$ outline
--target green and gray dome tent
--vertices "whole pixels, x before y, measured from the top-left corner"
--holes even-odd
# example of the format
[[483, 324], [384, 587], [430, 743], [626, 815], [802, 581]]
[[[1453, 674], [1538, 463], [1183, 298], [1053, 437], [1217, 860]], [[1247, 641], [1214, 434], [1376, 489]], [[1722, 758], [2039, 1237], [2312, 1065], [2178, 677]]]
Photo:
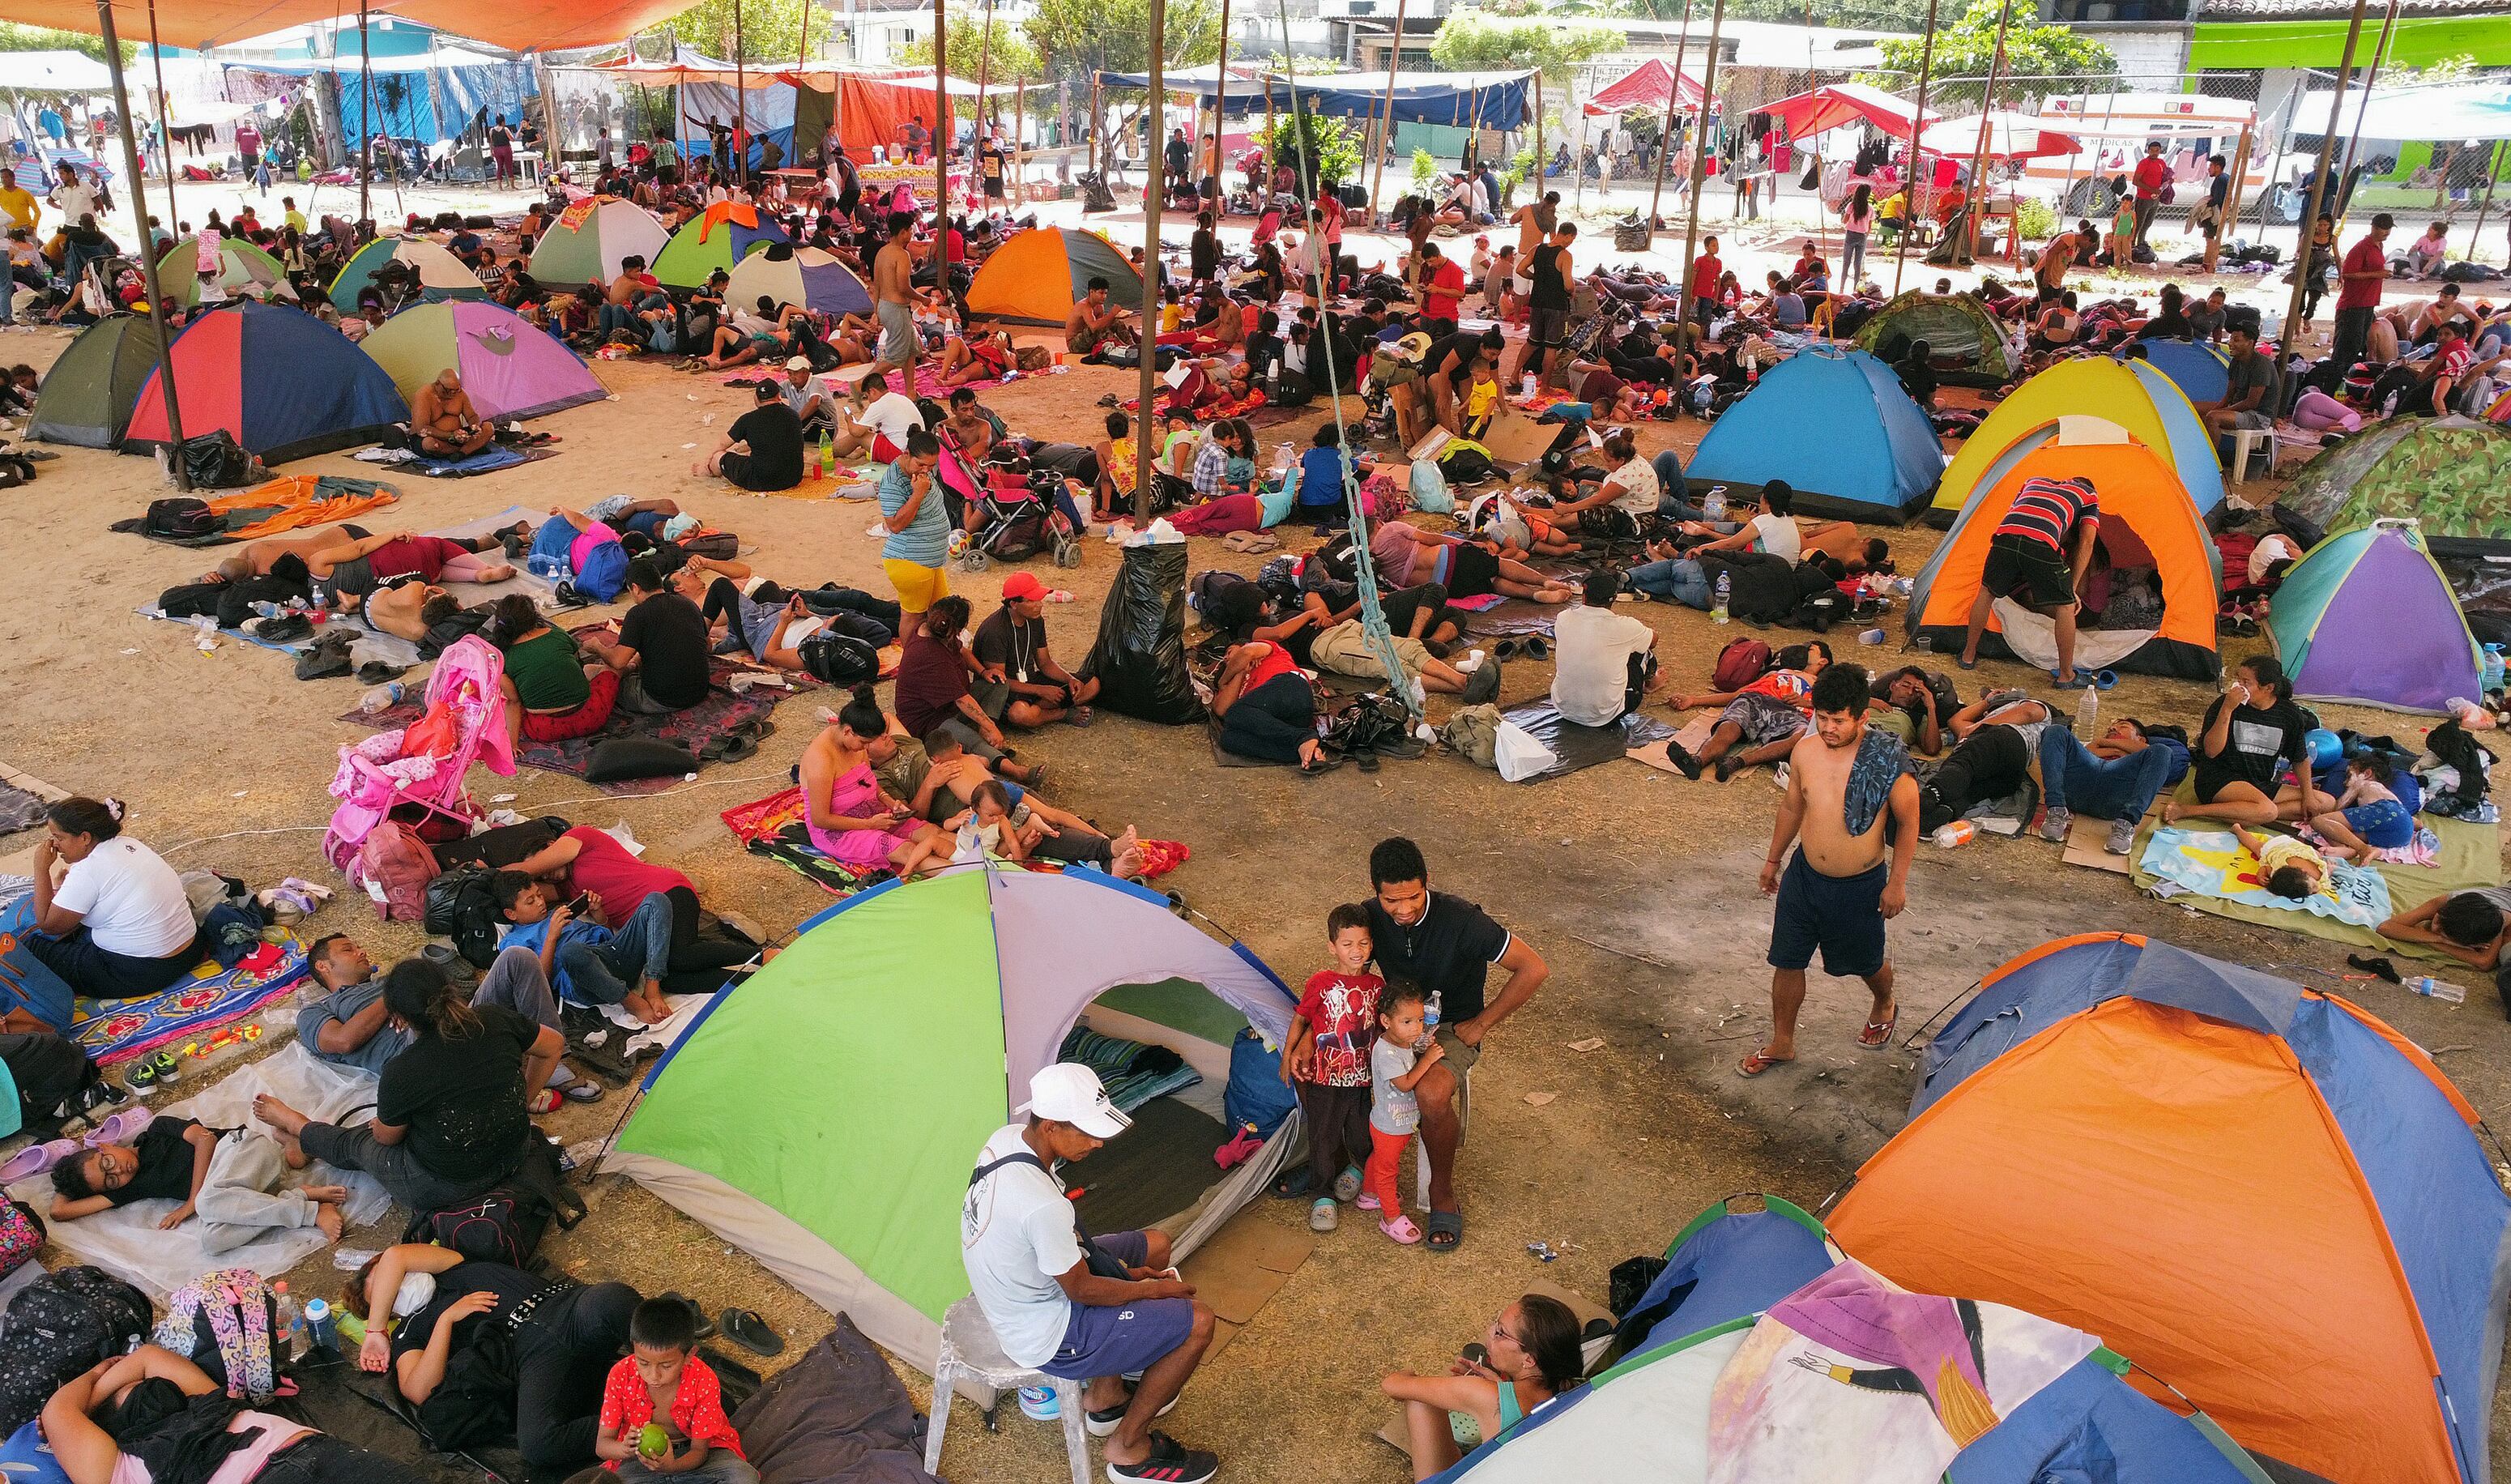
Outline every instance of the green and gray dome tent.
[[158, 364], [159, 340], [153, 322], [145, 316], [116, 312], [84, 329], [55, 362], [42, 379], [26, 436], [36, 440], [96, 449], [117, 449], [128, 429], [137, 398]]
[[[1250, 1027], [1278, 1047], [1296, 1002], [1282, 981], [1239, 944], [1215, 940], [1176, 915], [1161, 894], [1083, 869], [1053, 874], [993, 865], [952, 868], [930, 879], [877, 886], [822, 912], [775, 960], [721, 995], [648, 1075], [642, 1100], [603, 1166], [632, 1176], [908, 1362], [930, 1368], [946, 1308], [968, 1293], [959, 1241], [962, 1203], [977, 1153], [1076, 1028], [1171, 1050], [1202, 1079], [1134, 1108], [1135, 1125], [1105, 1152], [1067, 1170], [1094, 1230], [1160, 1224], [1181, 1258], [1264, 1189], [1305, 1136], [1294, 1113], [1251, 1159], [1218, 1173], [1210, 1155], [1229, 1136], [1223, 1105], [1235, 1038]], [[1087, 1166], [1120, 1154], [1128, 1174], [1094, 1181]], [[1093, 1211], [1100, 1199], [1131, 1199], [1130, 1209]]]
[[1969, 293], [1943, 295], [1912, 289], [1889, 301], [1859, 328], [1854, 340], [1858, 347], [1877, 354], [1897, 337], [1929, 343], [1931, 363], [1942, 379], [1959, 384], [1992, 386], [2012, 378], [2020, 367], [2002, 327], [1977, 296]]

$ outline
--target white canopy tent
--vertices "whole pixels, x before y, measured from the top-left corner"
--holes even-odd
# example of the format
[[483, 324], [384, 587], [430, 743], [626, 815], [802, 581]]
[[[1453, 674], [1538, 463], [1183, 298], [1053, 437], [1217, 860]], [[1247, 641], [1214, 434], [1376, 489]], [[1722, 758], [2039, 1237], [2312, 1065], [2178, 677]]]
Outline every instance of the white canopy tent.
[[[2353, 135], [2358, 109], [2362, 115], [2360, 135], [2365, 139], [2484, 141], [2511, 138], [2511, 85], [2497, 81], [2415, 87], [2371, 89], [2367, 107], [2364, 89], [2347, 89], [2338, 116], [2342, 133]], [[2333, 96], [2328, 90], [2307, 93], [2292, 114], [2298, 132], [2310, 132], [2310, 121], [2326, 119]]]
[[110, 91], [111, 75], [102, 63], [71, 50], [0, 53], [0, 91], [103, 94]]

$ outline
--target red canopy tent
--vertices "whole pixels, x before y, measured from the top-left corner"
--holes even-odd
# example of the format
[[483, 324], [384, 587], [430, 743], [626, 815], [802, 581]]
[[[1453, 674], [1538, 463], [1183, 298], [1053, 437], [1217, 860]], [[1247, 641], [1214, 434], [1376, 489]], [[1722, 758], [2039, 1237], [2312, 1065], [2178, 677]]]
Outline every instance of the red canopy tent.
[[[1757, 111], [1767, 113], [1785, 124], [1789, 137], [1797, 139], [1861, 123], [1871, 124], [1897, 138], [1908, 139], [1916, 110], [1907, 101], [1887, 92], [1863, 84], [1847, 82], [1819, 87], [1761, 106]], [[1928, 109], [1924, 122], [1932, 124], [1943, 116]]]
[[[1678, 86], [1676, 70], [1661, 59], [1651, 59], [1593, 96], [1582, 110], [1587, 116], [1605, 116], [1640, 107], [1664, 112]], [[1698, 105], [1706, 97], [1701, 81], [1686, 74], [1680, 77], [1680, 102], [1683, 106]]]

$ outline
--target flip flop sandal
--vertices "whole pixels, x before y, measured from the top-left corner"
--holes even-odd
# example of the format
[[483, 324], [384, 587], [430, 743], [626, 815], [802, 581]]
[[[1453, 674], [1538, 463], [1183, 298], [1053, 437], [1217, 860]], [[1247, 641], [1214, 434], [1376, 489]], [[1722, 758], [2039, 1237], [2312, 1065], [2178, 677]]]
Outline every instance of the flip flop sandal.
[[559, 1091], [545, 1087], [527, 1099], [527, 1113], [534, 1115], [546, 1114], [555, 1112], [564, 1102]]
[[1441, 1254], [1452, 1253], [1460, 1245], [1464, 1231], [1464, 1222], [1460, 1211], [1434, 1211], [1427, 1212], [1423, 1226], [1425, 1250]]
[[760, 1316], [750, 1310], [736, 1308], [723, 1310], [718, 1321], [722, 1333], [737, 1344], [758, 1355], [771, 1357], [783, 1353], [787, 1343], [773, 1331]]
[[[2394, 985], [2403, 983], [2398, 969], [2389, 957], [2377, 956], [2348, 955], [2346, 959], [2347, 965]], [[0, 1179], [6, 1179], [5, 1170], [0, 1170]]]
[[1306, 1198], [1312, 1195], [1315, 1188], [1312, 1170], [1303, 1165], [1277, 1179], [1270, 1188], [1271, 1197], [1285, 1200]]
[[1974, 658], [1964, 658], [1956, 656], [1954, 661], [1958, 668], [1968, 672], [1977, 669], [1978, 661]]
[[579, 1077], [558, 1089], [567, 1101], [579, 1103], [591, 1103], [599, 1101], [604, 1096], [604, 1088], [588, 1078]]
[[1315, 762], [1304, 762], [1297, 765], [1301, 773], [1308, 776], [1314, 776], [1333, 771], [1342, 764], [1343, 759], [1330, 754], [1322, 754]]
[[2054, 688], [2062, 690], [2074, 690], [2098, 687], [2098, 683], [2095, 677], [2088, 673], [2080, 672], [2071, 679], [2062, 679], [2052, 670], [2050, 677]]
[[1882, 1022], [1870, 1021], [1865, 1024], [1858, 1036], [1858, 1044], [1870, 1048], [1880, 1048], [1888, 1043], [1897, 1026], [1899, 1008], [1897, 1000], [1892, 1010]]
[[1763, 1049], [1758, 1049], [1744, 1058], [1737, 1064], [1736, 1071], [1739, 1076], [1749, 1079], [1762, 1075], [1775, 1067], [1788, 1064], [1795, 1058], [1781, 1059], [1769, 1057]]

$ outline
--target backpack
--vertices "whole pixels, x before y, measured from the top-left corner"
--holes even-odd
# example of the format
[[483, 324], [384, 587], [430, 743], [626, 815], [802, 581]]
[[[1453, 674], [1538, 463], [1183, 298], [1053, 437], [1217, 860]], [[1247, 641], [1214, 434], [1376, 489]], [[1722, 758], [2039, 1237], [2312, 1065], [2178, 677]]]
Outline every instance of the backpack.
[[880, 664], [877, 650], [863, 639], [824, 629], [805, 638], [798, 652], [807, 673], [822, 683], [846, 687], [874, 681], [878, 676]]
[[1500, 711], [1494, 704], [1485, 704], [1457, 708], [1440, 729], [1441, 740], [1477, 767], [1494, 767], [1497, 730], [1500, 723]]
[[381, 892], [377, 904], [379, 916], [386, 920], [423, 920], [427, 885], [440, 874], [431, 850], [408, 826], [389, 818], [377, 824], [361, 845], [352, 878], [372, 892]]
[[29, 1204], [19, 1201], [10, 1201], [0, 1208], [0, 1276], [13, 1272], [34, 1255], [46, 1240], [46, 1225]]
[[737, 557], [739, 550], [739, 536], [731, 532], [706, 532], [687, 536], [676, 543], [682, 553], [688, 556], [722, 561]]
[[1736, 639], [1722, 648], [1713, 669], [1712, 685], [1717, 691], [1737, 691], [1768, 672], [1772, 662], [1772, 650], [1766, 643], [1752, 639]]
[[413, 1217], [402, 1239], [406, 1242], [436, 1243], [470, 1261], [496, 1262], [521, 1269], [526, 1268], [549, 1225], [550, 1213], [542, 1202], [502, 1185], [475, 1198]]
[[222, 521], [210, 508], [207, 502], [195, 496], [174, 496], [151, 501], [143, 518], [141, 533], [153, 538], [178, 540], [193, 540], [216, 534], [222, 529]]
[[1496, 472], [1496, 466], [1487, 452], [1460, 440], [1438, 459], [1437, 466], [1445, 481], [1450, 485], [1472, 485], [1491, 478]]
[[189, 1358], [233, 1398], [260, 1403], [277, 1390], [276, 1362], [283, 1340], [276, 1311], [276, 1297], [260, 1275], [247, 1269], [210, 1270], [175, 1291], [169, 1301], [167, 1314], [152, 1337], [157, 1346]]
[[59, 1386], [109, 1357], [123, 1353], [148, 1334], [151, 1310], [147, 1298], [138, 1289], [94, 1267], [78, 1266], [47, 1273], [15, 1295], [8, 1304], [5, 1327], [0, 1327], [0, 1427], [12, 1433], [33, 1419]]
[[422, 922], [429, 934], [450, 938], [465, 959], [483, 971], [496, 959], [501, 919], [493, 892], [493, 869], [481, 863], [449, 866], [427, 882], [423, 892]]
[[1410, 491], [1411, 507], [1425, 514], [1449, 514], [1454, 512], [1455, 502], [1437, 464], [1423, 460], [1410, 465]]
[[615, 599], [626, 586], [629, 559], [623, 544], [615, 540], [599, 542], [588, 552], [581, 567], [574, 572], [573, 584], [577, 591], [594, 602], [607, 603]]

